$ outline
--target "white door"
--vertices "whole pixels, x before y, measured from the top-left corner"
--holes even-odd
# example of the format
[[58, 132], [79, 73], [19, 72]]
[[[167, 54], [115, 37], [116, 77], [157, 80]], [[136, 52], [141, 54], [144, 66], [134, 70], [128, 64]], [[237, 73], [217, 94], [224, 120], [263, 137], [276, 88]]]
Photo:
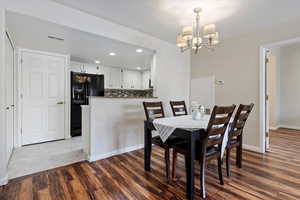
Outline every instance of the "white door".
[[22, 144], [24, 145], [49, 141], [54, 140], [64, 139], [64, 112], [64, 106], [65, 70], [66, 62], [65, 57], [61, 56], [49, 56], [51, 55], [22, 51], [22, 64], [21, 68], [22, 72]]
[[5, 51], [5, 78], [6, 76], [5, 83], [6, 105], [5, 128], [7, 136], [7, 161], [8, 161], [12, 153], [14, 144], [14, 83], [14, 51], [11, 43], [7, 35], [6, 34]]

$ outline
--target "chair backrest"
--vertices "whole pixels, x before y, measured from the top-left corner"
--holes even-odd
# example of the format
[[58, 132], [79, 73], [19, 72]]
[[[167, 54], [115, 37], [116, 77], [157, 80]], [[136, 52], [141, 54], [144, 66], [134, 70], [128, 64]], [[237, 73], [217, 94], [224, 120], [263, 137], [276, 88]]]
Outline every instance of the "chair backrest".
[[186, 107], [185, 101], [170, 101], [170, 103], [172, 110], [174, 116], [178, 116], [187, 115], [188, 113]]
[[210, 147], [216, 145], [221, 145], [223, 140], [224, 135], [229, 123], [236, 106], [237, 105], [233, 105], [231, 106], [215, 106], [213, 109], [207, 128], [207, 136], [208, 138], [206, 147]]
[[246, 105], [240, 104], [236, 113], [235, 116], [234, 120], [231, 126], [229, 138], [229, 141], [234, 138], [238, 137], [238, 136], [242, 135], [243, 130], [246, 122], [254, 106], [254, 104], [252, 103], [248, 105]]
[[164, 118], [165, 116], [163, 107], [162, 102], [143, 102], [143, 106], [145, 111], [146, 118], [147, 120], [152, 119], [160, 118]]

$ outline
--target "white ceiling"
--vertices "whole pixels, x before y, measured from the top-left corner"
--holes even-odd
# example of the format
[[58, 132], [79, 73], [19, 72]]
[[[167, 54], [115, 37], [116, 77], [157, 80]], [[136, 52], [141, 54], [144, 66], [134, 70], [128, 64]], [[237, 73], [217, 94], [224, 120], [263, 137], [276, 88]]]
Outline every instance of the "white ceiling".
[[[101, 64], [107, 66], [121, 67], [133, 69], [140, 67], [143, 69], [149, 69], [152, 60], [153, 50], [145, 49], [143, 47], [143, 53], [137, 53], [136, 51], [139, 47], [131, 45], [118, 41], [95, 35], [44, 21], [39, 19], [11, 12], [7, 12], [7, 26], [10, 33], [12, 34], [14, 41], [18, 47], [51, 52], [71, 55], [71, 60], [79, 62], [94, 64], [96, 59], [97, 60], [101, 61]], [[48, 38], [49, 35], [65, 39], [63, 41], [52, 40]], [[116, 56], [109, 56], [110, 51], [116, 53]]]
[[203, 7], [202, 20], [202, 24], [213, 23], [217, 24], [218, 29], [221, 34], [221, 38], [231, 37], [233, 36], [282, 23], [300, 17], [299, 11], [300, 5], [300, 0], [91, 0], [87, 1], [77, 0], [52, 0], [65, 5], [78, 9], [91, 14], [138, 30], [150, 34], [154, 36], [174, 43], [176, 35], [184, 25], [192, 25], [194, 18], [193, 9], [196, 7]]

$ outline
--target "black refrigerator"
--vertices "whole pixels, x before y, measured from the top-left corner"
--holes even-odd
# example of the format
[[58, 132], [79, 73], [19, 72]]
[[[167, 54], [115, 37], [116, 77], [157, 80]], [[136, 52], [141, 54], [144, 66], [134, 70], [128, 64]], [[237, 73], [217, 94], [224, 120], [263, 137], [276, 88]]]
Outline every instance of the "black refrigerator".
[[104, 96], [104, 75], [89, 74], [85, 73], [71, 72], [71, 136], [73, 137], [82, 135], [81, 130], [81, 105], [88, 105], [89, 103], [89, 96]]

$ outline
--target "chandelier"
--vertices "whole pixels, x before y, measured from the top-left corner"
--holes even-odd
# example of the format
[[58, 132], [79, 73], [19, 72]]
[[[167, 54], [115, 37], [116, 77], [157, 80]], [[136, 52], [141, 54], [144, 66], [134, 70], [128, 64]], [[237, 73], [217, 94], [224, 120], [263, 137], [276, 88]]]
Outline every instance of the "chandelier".
[[201, 37], [200, 31], [201, 33], [200, 26], [200, 14], [202, 10], [201, 8], [195, 8], [194, 11], [196, 15], [196, 23], [195, 27], [191, 26], [187, 26], [183, 28], [182, 33], [178, 34], [176, 41], [178, 47], [180, 48], [181, 52], [183, 52], [190, 49], [194, 50], [196, 54], [200, 48], [204, 47], [211, 50], [214, 50], [215, 46], [219, 43], [219, 34], [216, 30], [216, 26], [217, 25], [213, 24], [204, 25], [203, 29], [203, 33]]

